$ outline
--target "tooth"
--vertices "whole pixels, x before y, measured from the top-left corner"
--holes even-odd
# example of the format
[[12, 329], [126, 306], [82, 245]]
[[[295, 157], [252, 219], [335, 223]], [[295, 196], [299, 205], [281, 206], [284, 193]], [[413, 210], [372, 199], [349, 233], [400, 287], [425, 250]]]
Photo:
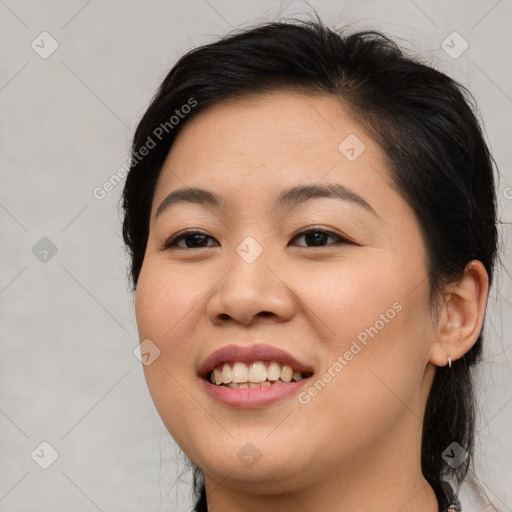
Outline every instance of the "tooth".
[[258, 361], [252, 363], [249, 369], [248, 380], [253, 383], [257, 383], [265, 381], [267, 378], [267, 371], [265, 365], [262, 361]]
[[247, 367], [244, 363], [240, 362], [235, 362], [233, 366], [233, 382], [236, 383], [246, 383], [249, 379], [249, 372]]
[[278, 380], [274, 382], [273, 385], [282, 385], [286, 383], [281, 380]]
[[224, 363], [222, 370], [222, 381], [224, 384], [228, 384], [232, 382], [233, 380], [233, 372], [230, 364], [228, 363]]
[[242, 362], [236, 362], [232, 365], [226, 362], [214, 369], [211, 373], [211, 382], [217, 385], [226, 385], [232, 388], [252, 388], [277, 384], [279, 385], [293, 381], [298, 382], [304, 378], [301, 372], [295, 371], [287, 364], [282, 365], [274, 361], [270, 361], [267, 369], [263, 361], [255, 361], [248, 365]]
[[218, 385], [222, 384], [222, 373], [219, 369], [215, 368], [213, 373], [214, 373], [215, 384]]
[[267, 380], [270, 381], [275, 381], [279, 379], [280, 377], [281, 370], [280, 366], [277, 362], [273, 361], [269, 364], [269, 366], [267, 370]]
[[294, 371], [296, 372], [293, 372], [293, 380], [298, 382], [299, 381], [303, 379], [302, 374], [302, 373], [298, 371]]
[[289, 383], [292, 379], [293, 373], [293, 371], [291, 367], [287, 365], [283, 365], [280, 376], [281, 380], [285, 382], [285, 383]]

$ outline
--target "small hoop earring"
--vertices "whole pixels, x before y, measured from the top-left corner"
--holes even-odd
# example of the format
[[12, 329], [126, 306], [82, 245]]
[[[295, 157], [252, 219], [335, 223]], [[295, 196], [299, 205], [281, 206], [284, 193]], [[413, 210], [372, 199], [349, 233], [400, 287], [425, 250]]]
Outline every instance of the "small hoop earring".
[[448, 365], [451, 370], [452, 367], [452, 361], [449, 355], [448, 358]]

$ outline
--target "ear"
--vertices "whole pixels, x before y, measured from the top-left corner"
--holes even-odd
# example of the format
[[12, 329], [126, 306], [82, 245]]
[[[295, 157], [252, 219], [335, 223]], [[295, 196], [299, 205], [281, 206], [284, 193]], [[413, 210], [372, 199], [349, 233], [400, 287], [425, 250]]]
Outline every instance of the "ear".
[[484, 266], [479, 260], [473, 260], [467, 266], [461, 279], [455, 283], [446, 286], [441, 306], [439, 310], [436, 331], [436, 338], [432, 346], [429, 361], [436, 366], [444, 366], [448, 364], [448, 356], [453, 361], [463, 356], [475, 343], [482, 329], [489, 288], [488, 276]]

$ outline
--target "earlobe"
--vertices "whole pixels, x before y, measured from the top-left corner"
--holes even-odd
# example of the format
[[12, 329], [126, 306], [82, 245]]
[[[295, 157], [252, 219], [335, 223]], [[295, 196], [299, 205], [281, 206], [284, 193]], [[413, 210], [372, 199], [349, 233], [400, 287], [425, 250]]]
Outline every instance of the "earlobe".
[[437, 366], [443, 366], [450, 365], [469, 351], [479, 337], [482, 328], [489, 288], [487, 271], [481, 262], [477, 260], [473, 260], [468, 264], [462, 277], [456, 282], [445, 286], [443, 302], [439, 312], [436, 334], [436, 338], [432, 346], [429, 362]]

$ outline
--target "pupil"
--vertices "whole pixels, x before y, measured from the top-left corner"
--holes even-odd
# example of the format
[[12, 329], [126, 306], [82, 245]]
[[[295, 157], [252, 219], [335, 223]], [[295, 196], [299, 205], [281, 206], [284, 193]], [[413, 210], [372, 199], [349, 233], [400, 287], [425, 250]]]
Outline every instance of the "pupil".
[[325, 238], [326, 234], [321, 232], [314, 232], [306, 234], [306, 240], [312, 244], [310, 245], [322, 245], [322, 242], [325, 242]]
[[192, 245], [196, 245], [203, 246], [206, 238], [205, 235], [199, 234], [195, 234], [193, 235], [189, 235], [188, 240], [192, 239]]

